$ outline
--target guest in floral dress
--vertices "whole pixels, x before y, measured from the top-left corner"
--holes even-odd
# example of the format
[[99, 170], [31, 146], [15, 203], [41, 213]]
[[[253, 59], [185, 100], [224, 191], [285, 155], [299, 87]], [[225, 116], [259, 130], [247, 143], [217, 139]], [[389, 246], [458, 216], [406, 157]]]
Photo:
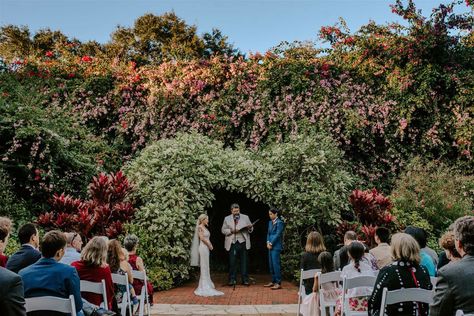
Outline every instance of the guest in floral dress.
[[[348, 248], [348, 252], [350, 259], [350, 263], [343, 268], [342, 273], [343, 278], [349, 279], [361, 276], [374, 276], [374, 272], [371, 266], [366, 260], [363, 260], [365, 251], [365, 247], [360, 241], [353, 241]], [[348, 297], [349, 306], [352, 311], [367, 311], [368, 307], [368, 298], [371, 294], [373, 288], [367, 287], [357, 287], [359, 288], [349, 289], [345, 296]], [[335, 316], [339, 316], [342, 315], [342, 294], [336, 304]]]

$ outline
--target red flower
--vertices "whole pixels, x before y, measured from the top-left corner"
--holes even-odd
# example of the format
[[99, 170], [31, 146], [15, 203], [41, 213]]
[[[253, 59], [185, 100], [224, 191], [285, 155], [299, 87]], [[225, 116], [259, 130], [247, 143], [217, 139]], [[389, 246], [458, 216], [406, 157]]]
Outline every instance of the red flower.
[[75, 76], [75, 74], [74, 73], [70, 73], [66, 76], [69, 78], [74, 78]]
[[123, 129], [127, 129], [128, 126], [126, 121], [121, 121], [121, 125]]
[[50, 58], [54, 56], [54, 53], [51, 51], [47, 51], [45, 54], [45, 56]]
[[324, 71], [326, 72], [330, 69], [330, 65], [328, 63], [324, 63], [321, 68], [323, 72]]
[[4, 91], [3, 93], [2, 91], [2, 97], [8, 97], [9, 95], [9, 93]]
[[92, 62], [92, 57], [91, 57], [87, 55], [86, 55], [82, 57], [81, 60], [83, 62]]

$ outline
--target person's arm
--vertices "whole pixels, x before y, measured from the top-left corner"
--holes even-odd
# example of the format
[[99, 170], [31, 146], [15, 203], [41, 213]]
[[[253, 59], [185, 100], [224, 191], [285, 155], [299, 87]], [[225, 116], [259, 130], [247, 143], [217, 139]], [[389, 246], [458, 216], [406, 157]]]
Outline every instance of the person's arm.
[[198, 234], [200, 241], [204, 243], [211, 251], [213, 247], [211, 243], [206, 239], [204, 235], [204, 231], [202, 227], [199, 226], [198, 229]]
[[23, 283], [20, 276], [16, 275], [12, 282], [8, 286], [7, 293], [4, 297], [0, 299], [0, 306], [2, 306], [3, 302], [7, 303], [4, 312], [7, 312], [7, 315], [26, 316], [24, 293]]
[[136, 263], [138, 272], [139, 271], [145, 271], [144, 263], [141, 257], [137, 256]]
[[221, 229], [222, 234], [225, 234], [223, 235], [228, 236], [232, 234], [231, 228], [229, 228], [225, 220], [225, 218]]
[[131, 268], [128, 262], [124, 261], [121, 261], [120, 264], [121, 269], [127, 273], [128, 280], [129, 284], [132, 284], [133, 282], [133, 277], [132, 273]]
[[80, 280], [76, 269], [74, 268], [70, 271], [72, 271], [70, 278], [67, 278], [65, 281], [68, 294], [71, 295], [71, 293], [74, 297], [76, 312], [78, 312], [82, 310], [83, 306], [80, 289]]
[[434, 316], [453, 315], [455, 311], [453, 308], [454, 304], [453, 287], [448, 285], [448, 281], [441, 270], [439, 273], [432, 304], [430, 306], [430, 316]]
[[314, 279], [313, 288], [313, 292], [315, 293], [319, 291], [319, 277], [318, 279], [319, 273], [316, 273]]

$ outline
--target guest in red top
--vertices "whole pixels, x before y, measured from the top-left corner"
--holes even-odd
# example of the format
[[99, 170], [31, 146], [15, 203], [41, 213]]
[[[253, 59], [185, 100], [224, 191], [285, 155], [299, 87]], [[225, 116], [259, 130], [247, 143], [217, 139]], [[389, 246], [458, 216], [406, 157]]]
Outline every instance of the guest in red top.
[[[137, 236], [133, 234], [126, 236], [124, 240], [124, 246], [129, 253], [129, 259], [128, 261], [132, 267], [133, 270], [145, 271], [144, 263], [141, 257], [139, 257], [136, 253], [139, 240]], [[143, 285], [143, 281], [135, 279], [133, 283], [133, 286], [137, 295], [141, 295], [141, 289]], [[149, 296], [149, 300], [150, 304], [153, 304], [153, 287], [151, 283], [147, 281], [147, 289]]]
[[8, 258], [4, 253], [7, 243], [12, 227], [12, 222], [9, 218], [5, 217], [0, 217], [0, 267], [6, 267], [6, 265]]
[[[111, 271], [106, 262], [108, 249], [106, 239], [102, 237], [93, 237], [87, 244], [82, 251], [81, 256], [81, 260], [73, 262], [71, 265], [76, 268], [80, 279], [95, 282], [100, 282], [103, 278], [105, 281], [108, 304], [108, 309], [113, 311], [114, 288]], [[99, 306], [103, 302], [102, 295], [98, 294], [84, 292], [80, 295], [86, 300], [91, 303]]]

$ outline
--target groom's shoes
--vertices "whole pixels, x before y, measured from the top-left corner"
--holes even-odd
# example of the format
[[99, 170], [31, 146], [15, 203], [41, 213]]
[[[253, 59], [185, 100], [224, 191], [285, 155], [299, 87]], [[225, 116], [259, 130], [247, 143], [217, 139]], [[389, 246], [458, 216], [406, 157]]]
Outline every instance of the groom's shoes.
[[274, 284], [271, 288], [271, 290], [277, 290], [282, 288], [280, 284]]
[[264, 285], [264, 287], [273, 287], [274, 285], [275, 284], [271, 282], [269, 283]]
[[236, 281], [235, 280], [231, 280], [228, 282], [228, 286], [235, 286], [236, 285]]
[[245, 281], [241, 284], [245, 286], [250, 286], [250, 283], [247, 281]]

